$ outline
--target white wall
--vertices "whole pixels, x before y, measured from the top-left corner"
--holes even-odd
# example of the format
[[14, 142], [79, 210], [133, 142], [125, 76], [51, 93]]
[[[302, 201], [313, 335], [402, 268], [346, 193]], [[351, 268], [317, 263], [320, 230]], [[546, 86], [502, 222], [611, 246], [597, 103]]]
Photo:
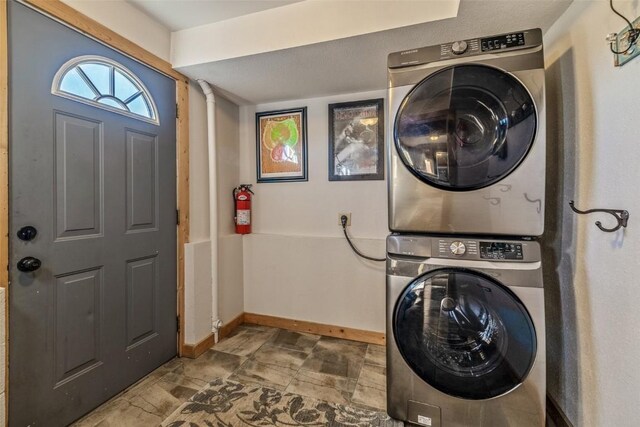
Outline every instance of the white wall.
[[243, 183], [256, 183], [255, 112], [307, 106], [308, 110], [308, 144], [309, 182], [263, 183], [254, 186], [256, 194], [253, 200], [253, 234], [244, 238], [244, 296], [246, 312], [270, 315], [383, 332], [385, 320], [385, 287], [384, 264], [360, 261], [351, 251], [343, 237], [338, 222], [338, 212], [352, 212], [351, 234], [357, 237], [356, 242], [368, 254], [384, 257], [384, 239], [388, 233], [386, 187], [385, 181], [328, 182], [328, 103], [387, 97], [384, 90], [379, 91], [283, 102], [241, 108], [240, 159], [240, 174]]
[[133, 42], [163, 59], [169, 61], [171, 48], [171, 34], [170, 30], [124, 0], [62, 0], [63, 2]]
[[185, 327], [184, 336], [186, 344], [196, 344], [209, 336], [212, 331], [212, 306], [211, 267], [211, 247], [209, 239], [185, 244], [185, 308], [184, 312], [185, 320]]
[[240, 173], [243, 182], [256, 184], [256, 165], [255, 112], [307, 106], [308, 136], [308, 156], [309, 182], [261, 183], [255, 186], [253, 229], [255, 233], [298, 235], [321, 237], [339, 237], [343, 234], [338, 224], [338, 212], [352, 212], [352, 234], [364, 238], [384, 239], [388, 233], [387, 216], [386, 182], [382, 180], [376, 181], [356, 181], [328, 182], [328, 103], [384, 98], [386, 110], [386, 90], [376, 91], [258, 105], [241, 108], [241, 154]]
[[[640, 311], [635, 307], [640, 298], [638, 255], [640, 251], [640, 197], [637, 190], [640, 180], [638, 132], [638, 97], [640, 93], [640, 59], [616, 69], [604, 35], [623, 29], [625, 23], [609, 10], [607, 1], [576, 1], [545, 36], [548, 95], [550, 111], [549, 142], [549, 187], [549, 215], [545, 240], [546, 265], [545, 288], [547, 297], [548, 391], [576, 426], [637, 426], [637, 406], [640, 393], [640, 341], [636, 337], [640, 326]], [[601, 232], [593, 222], [600, 219], [606, 227], [612, 225], [612, 219], [604, 215], [576, 216], [566, 205], [574, 197], [578, 208], [609, 208], [628, 209], [631, 214], [628, 229], [611, 234]], [[632, 20], [640, 13], [639, 3], [618, 0], [615, 5]]]
[[239, 107], [221, 96], [216, 97], [216, 126], [218, 181], [218, 210], [219, 254], [218, 258], [219, 270], [218, 274], [219, 288], [219, 312], [220, 318], [225, 324], [244, 312], [243, 289], [243, 248], [242, 236], [235, 234], [235, 226], [233, 220], [233, 213], [234, 203], [232, 197], [232, 189], [239, 185], [240, 155], [239, 132], [240, 121], [239, 114]]
[[204, 95], [197, 84], [191, 83], [189, 87], [189, 127], [190, 149], [189, 153], [190, 171], [189, 183], [190, 199], [190, 241], [185, 248], [185, 343], [190, 344], [196, 344], [208, 336], [212, 329], [212, 319], [211, 264], [210, 260], [211, 250], [209, 235], [209, 218], [207, 126], [206, 104]]

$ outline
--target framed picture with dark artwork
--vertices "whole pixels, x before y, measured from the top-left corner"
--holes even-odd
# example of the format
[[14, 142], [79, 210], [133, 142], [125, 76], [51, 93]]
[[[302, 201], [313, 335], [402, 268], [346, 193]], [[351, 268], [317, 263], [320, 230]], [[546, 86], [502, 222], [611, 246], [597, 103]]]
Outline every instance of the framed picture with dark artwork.
[[329, 104], [329, 181], [376, 180], [384, 180], [384, 99], [373, 99], [361, 101]]
[[256, 155], [257, 183], [276, 182], [307, 181], [308, 164], [307, 157], [307, 128], [306, 107], [291, 109], [256, 113]]

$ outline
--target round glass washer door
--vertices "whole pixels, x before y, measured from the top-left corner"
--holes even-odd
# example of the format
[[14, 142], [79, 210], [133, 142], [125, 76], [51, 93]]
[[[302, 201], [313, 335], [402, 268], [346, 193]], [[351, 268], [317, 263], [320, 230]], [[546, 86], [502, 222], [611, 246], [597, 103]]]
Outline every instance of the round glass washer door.
[[394, 124], [394, 140], [399, 157], [407, 168], [422, 181], [435, 187], [453, 191], [469, 191], [489, 186], [509, 175], [525, 158], [535, 139], [537, 123], [534, 101], [522, 83], [510, 74], [492, 67], [480, 65], [460, 65], [443, 69], [427, 77], [414, 87], [400, 105]]
[[452, 396], [475, 400], [492, 398], [511, 391], [523, 382], [533, 365], [537, 349], [535, 328], [528, 312], [516, 295], [507, 288], [490, 277], [471, 270], [457, 268], [432, 270], [414, 280], [406, 287], [396, 304], [393, 322], [394, 337], [399, 351], [408, 365], [422, 380], [442, 392]]

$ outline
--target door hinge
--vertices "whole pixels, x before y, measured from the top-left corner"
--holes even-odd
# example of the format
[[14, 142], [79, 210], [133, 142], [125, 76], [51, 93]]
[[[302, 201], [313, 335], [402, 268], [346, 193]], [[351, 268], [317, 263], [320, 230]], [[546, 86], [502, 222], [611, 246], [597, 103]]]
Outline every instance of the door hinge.
[[180, 225], [180, 214], [179, 209], [176, 209], [176, 224], [179, 225]]
[[176, 104], [176, 119], [180, 118], [179, 117], [179, 107], [177, 103]]
[[176, 318], [176, 322], [177, 332], [180, 333], [180, 318], [178, 315]]

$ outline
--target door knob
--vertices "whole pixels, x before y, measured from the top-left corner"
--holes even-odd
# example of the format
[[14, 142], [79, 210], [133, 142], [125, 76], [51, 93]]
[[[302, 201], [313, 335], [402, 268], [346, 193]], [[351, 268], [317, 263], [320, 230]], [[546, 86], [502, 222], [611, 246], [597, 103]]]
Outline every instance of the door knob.
[[17, 263], [17, 267], [19, 271], [24, 272], [32, 272], [38, 270], [41, 266], [41, 261], [36, 258], [28, 256], [23, 258]]
[[33, 240], [36, 236], [37, 234], [37, 230], [35, 227], [31, 226], [24, 226], [18, 230], [17, 235], [20, 240], [27, 241]]

